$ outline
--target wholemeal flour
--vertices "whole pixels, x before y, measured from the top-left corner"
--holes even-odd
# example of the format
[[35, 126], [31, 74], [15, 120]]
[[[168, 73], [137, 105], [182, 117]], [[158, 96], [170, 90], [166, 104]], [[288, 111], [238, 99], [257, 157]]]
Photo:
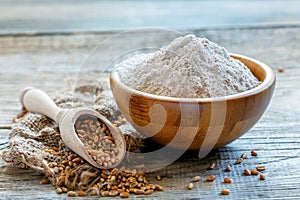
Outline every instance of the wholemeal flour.
[[119, 74], [122, 81], [128, 86], [140, 91], [153, 94], [173, 97], [192, 98], [209, 98], [226, 96], [246, 91], [255, 87], [261, 83], [243, 63], [235, 59], [231, 58], [227, 51], [223, 48], [205, 38], [199, 38], [193, 35], [187, 35], [176, 39], [168, 45], [153, 53], [145, 54], [139, 54], [129, 58], [116, 65], [115, 69]]

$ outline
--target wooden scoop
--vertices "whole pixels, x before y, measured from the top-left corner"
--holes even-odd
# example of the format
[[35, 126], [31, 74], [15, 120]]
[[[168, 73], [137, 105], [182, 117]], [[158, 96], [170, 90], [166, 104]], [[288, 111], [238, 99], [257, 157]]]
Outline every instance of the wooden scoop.
[[[125, 141], [123, 135], [120, 130], [116, 127], [108, 120], [97, 112], [91, 109], [85, 108], [76, 108], [68, 110], [66, 109], [60, 109], [52, 100], [46, 93], [41, 90], [31, 87], [27, 87], [22, 90], [20, 94], [20, 100], [22, 104], [28, 111], [39, 114], [45, 115], [54, 120], [58, 124], [63, 142], [72, 150], [88, 162], [94, 166], [98, 168], [112, 168], [118, 165], [122, 161], [124, 157], [126, 152], [126, 148]], [[110, 131], [114, 140], [115, 144], [119, 151], [119, 152], [115, 158], [119, 161], [114, 164], [110, 166], [105, 167], [101, 165], [94, 161], [87, 151], [83, 143], [79, 138], [75, 130], [74, 124], [78, 118], [83, 115], [91, 115], [97, 117], [101, 122], [105, 124]]]

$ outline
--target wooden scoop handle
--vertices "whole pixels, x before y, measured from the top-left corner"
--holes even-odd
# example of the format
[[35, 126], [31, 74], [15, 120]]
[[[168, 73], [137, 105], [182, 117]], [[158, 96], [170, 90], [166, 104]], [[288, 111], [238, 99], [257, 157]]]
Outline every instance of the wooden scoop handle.
[[62, 109], [59, 108], [53, 101], [44, 91], [31, 87], [26, 87], [21, 91], [20, 96], [20, 101], [23, 106], [29, 111], [35, 113], [45, 115], [50, 118], [54, 120], [57, 124], [59, 121], [58, 117], [59, 118], [60, 118]]

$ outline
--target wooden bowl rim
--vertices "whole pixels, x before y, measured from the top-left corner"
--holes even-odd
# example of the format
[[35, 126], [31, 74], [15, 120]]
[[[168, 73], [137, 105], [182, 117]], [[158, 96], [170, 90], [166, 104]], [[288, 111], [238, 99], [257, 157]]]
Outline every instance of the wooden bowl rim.
[[275, 81], [275, 74], [274, 72], [269, 66], [262, 62], [256, 59], [246, 56], [238, 54], [232, 53], [230, 53], [230, 56], [235, 58], [239, 58], [243, 60], [247, 60], [251, 62], [255, 63], [258, 65], [265, 71], [266, 75], [265, 79], [263, 80], [261, 84], [254, 88], [237, 94], [230, 95], [222, 97], [210, 98], [191, 98], [171, 97], [158, 95], [147, 93], [140, 91], [134, 89], [128, 86], [121, 82], [119, 74], [115, 71], [111, 72], [110, 79], [111, 82], [115, 82], [117, 84], [123, 89], [130, 93], [135, 94], [149, 98], [154, 100], [172, 102], [198, 103], [199, 102], [205, 103], [223, 101], [234, 100], [243, 98], [251, 96], [259, 93], [271, 87]]

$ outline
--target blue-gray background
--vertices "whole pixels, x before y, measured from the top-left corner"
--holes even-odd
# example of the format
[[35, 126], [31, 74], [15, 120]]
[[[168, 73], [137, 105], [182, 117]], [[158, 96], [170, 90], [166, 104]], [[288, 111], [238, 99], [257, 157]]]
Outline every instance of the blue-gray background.
[[162, 1], [154, 0], [103, 0], [33, 0], [0, 0], [0, 34], [30, 32], [59, 32], [82, 31], [97, 31], [126, 30], [134, 28], [149, 27], [161, 27], [173, 29], [198, 29], [210, 27], [254, 26], [265, 26], [300, 25], [300, 0], [197, 0], [168, 0]]

